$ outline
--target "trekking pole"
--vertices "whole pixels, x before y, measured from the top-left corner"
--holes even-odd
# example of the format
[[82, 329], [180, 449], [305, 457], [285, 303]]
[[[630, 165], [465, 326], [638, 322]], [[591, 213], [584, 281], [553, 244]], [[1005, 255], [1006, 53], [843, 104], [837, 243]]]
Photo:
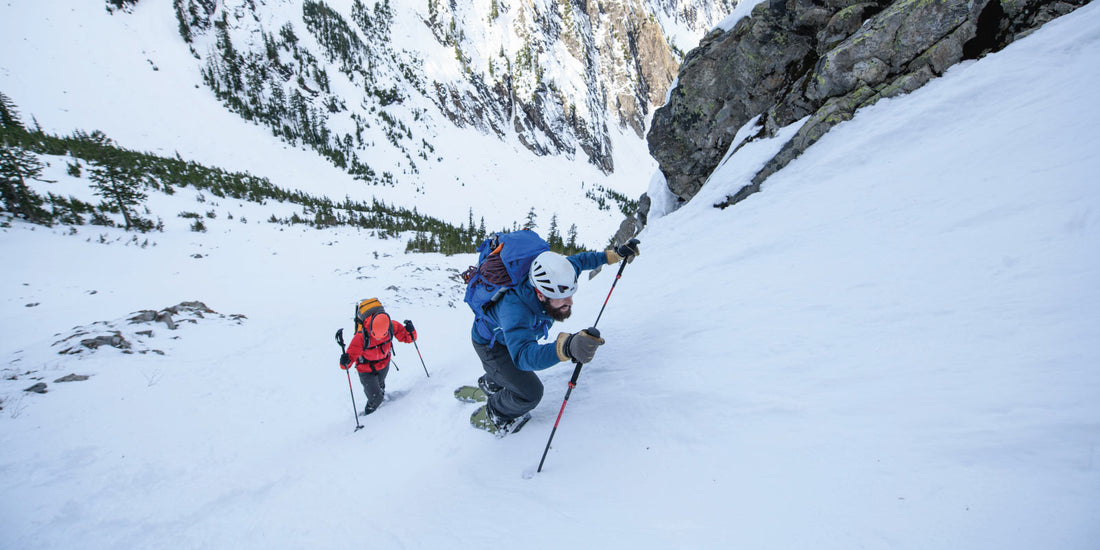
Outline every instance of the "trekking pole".
[[[570, 381], [562, 404], [556, 419], [536, 472], [541, 472], [551, 444], [572, 391], [576, 386], [583, 364], [579, 362], [575, 362], [575, 368]], [[624, 258], [609, 292], [593, 326], [585, 331], [594, 337], [599, 338], [600, 334], [596, 327], [614, 289], [618, 281], [621, 277], [627, 263]]]
[[[358, 410], [354, 398], [354, 391], [350, 377], [350, 365], [349, 368], [345, 369], [348, 378], [349, 388], [353, 405], [353, 413], [355, 417], [356, 425], [355, 432], [363, 428], [358, 419]], [[336, 341], [340, 347], [342, 353], [346, 350], [343, 337], [343, 330], [341, 327], [336, 333]]]
[[430, 378], [430, 375], [427, 369], [421, 353], [415, 340], [413, 342], [422, 363], [425, 373], [428, 378]]
[[609, 292], [593, 326], [593, 329], [597, 325], [601, 317], [613, 291], [619, 280], [622, 276], [622, 274], [628, 262], [624, 259], [617, 273]]
[[[422, 355], [420, 351], [415, 337], [413, 337], [413, 343], [419, 356], [425, 373], [428, 378], [430, 378], [430, 375], [427, 369]], [[415, 330], [410, 320], [405, 320], [404, 325], [406, 329], [409, 333], [411, 335], [415, 334]]]

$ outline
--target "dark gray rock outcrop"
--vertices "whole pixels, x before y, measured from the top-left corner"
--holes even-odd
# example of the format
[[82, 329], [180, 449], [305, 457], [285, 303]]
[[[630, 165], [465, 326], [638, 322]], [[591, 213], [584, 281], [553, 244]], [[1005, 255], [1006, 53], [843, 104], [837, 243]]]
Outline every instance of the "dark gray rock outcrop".
[[162, 323], [168, 330], [177, 330], [181, 324], [196, 324], [201, 320], [210, 319], [240, 325], [246, 317], [240, 314], [223, 315], [213, 310], [200, 301], [185, 301], [172, 306], [157, 310], [143, 310], [130, 314], [125, 323], [118, 321], [98, 321], [86, 326], [75, 327], [70, 334], [53, 343], [52, 346], [58, 349], [57, 353], [64, 355], [77, 355], [90, 353], [103, 348], [116, 348], [126, 354], [141, 354], [152, 353], [164, 356], [164, 351], [153, 348], [148, 344], [157, 337], [153, 329], [140, 329], [140, 327]]
[[80, 375], [73, 373], [69, 374], [54, 380], [55, 383], [60, 383], [80, 381], [84, 381], [89, 379], [91, 377], [88, 375]]
[[25, 392], [31, 392], [35, 393], [44, 394], [48, 392], [46, 383], [40, 382], [22, 390]]
[[759, 190], [764, 180], [790, 162], [837, 124], [851, 118], [858, 109], [884, 98], [912, 92], [963, 59], [974, 59], [1001, 48], [1047, 22], [1084, 4], [1088, 0], [1024, 0], [1017, 2], [990, 0], [769, 0], [755, 7], [751, 18], [742, 19], [728, 31], [714, 30], [688, 55], [680, 69], [678, 85], [667, 104], [656, 111], [647, 140], [672, 193], [682, 201], [690, 200], [732, 147], [735, 134], [754, 117], [762, 115], [753, 138], [775, 135], [778, 129], [808, 117], [795, 136], [745, 187], [717, 206], [730, 206]]

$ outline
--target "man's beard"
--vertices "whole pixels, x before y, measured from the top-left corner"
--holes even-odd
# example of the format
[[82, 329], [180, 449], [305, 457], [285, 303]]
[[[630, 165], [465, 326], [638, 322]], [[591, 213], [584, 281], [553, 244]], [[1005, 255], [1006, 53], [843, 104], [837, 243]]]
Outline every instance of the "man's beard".
[[543, 302], [544, 310], [550, 317], [556, 321], [563, 321], [569, 318], [571, 314], [571, 306], [567, 305], [564, 305], [559, 308], [552, 308], [549, 302]]

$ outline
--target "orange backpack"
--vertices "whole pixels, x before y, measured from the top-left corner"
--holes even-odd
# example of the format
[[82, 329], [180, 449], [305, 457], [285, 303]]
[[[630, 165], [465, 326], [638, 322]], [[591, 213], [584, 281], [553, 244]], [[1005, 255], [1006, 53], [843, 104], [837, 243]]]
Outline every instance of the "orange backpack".
[[[378, 298], [369, 298], [358, 301], [354, 319], [356, 331], [362, 331], [364, 339], [364, 350], [378, 347], [391, 341], [393, 337], [392, 322]], [[374, 319], [380, 315], [384, 317], [387, 328], [385, 336], [374, 334], [370, 328], [374, 326]]]

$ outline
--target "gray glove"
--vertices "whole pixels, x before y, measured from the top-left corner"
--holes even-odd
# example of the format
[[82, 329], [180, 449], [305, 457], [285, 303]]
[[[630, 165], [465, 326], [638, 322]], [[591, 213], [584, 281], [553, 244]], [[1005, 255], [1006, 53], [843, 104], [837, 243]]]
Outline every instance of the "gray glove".
[[558, 335], [556, 342], [557, 353], [560, 360], [565, 361], [571, 360], [577, 363], [584, 364], [592, 361], [597, 348], [606, 342], [599, 335], [599, 331], [593, 327], [573, 334], [563, 332]]

